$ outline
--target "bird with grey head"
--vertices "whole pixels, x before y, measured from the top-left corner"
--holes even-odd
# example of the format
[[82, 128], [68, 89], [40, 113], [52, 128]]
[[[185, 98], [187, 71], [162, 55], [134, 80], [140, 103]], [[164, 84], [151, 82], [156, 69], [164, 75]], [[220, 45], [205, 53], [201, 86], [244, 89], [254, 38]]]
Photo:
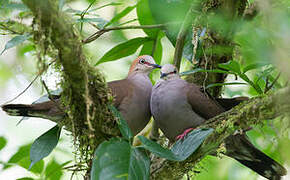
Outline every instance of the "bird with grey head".
[[[196, 128], [208, 120], [224, 112], [230, 108], [224, 106], [214, 99], [204, 93], [199, 86], [181, 79], [177, 69], [174, 65], [167, 64], [162, 66], [161, 71], [161, 80], [153, 86], [150, 105], [152, 114], [157, 125], [168, 139], [173, 142], [177, 139], [183, 139], [190, 130]], [[235, 159], [259, 174], [269, 179], [279, 179], [286, 174], [286, 169], [277, 162], [259, 150], [248, 140], [247, 136], [243, 133], [229, 136], [225, 141], [227, 151], [225, 154]]]

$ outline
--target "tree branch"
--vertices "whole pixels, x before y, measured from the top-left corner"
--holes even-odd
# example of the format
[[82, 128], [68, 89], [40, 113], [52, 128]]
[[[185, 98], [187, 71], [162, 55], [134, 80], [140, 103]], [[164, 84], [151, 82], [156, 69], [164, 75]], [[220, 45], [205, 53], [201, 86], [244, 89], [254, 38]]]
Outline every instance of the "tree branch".
[[103, 29], [98, 31], [90, 36], [84, 40], [82, 40], [82, 43], [87, 44], [85, 43], [89, 43], [95, 40], [105, 33], [110, 31], [117, 30], [134, 29], [148, 29], [161, 28], [165, 28], [166, 25], [164, 24], [157, 24], [155, 25], [150, 25], [134, 26], [118, 26], [114, 27], [106, 28]]
[[177, 68], [179, 70], [182, 57], [183, 49], [185, 42], [186, 36], [188, 32], [188, 31], [192, 25], [192, 23], [195, 17], [196, 17], [198, 13], [197, 9], [200, 7], [200, 1], [193, 1], [190, 8], [187, 13], [179, 31], [176, 41], [175, 47], [174, 60], [173, 59], [174, 64]]
[[[44, 37], [45, 43], [48, 44], [58, 52], [58, 61], [62, 66], [62, 82], [61, 84], [63, 91], [61, 95], [61, 102], [63, 103], [69, 117], [57, 123], [70, 128], [76, 140], [77, 149], [81, 162], [87, 163], [89, 168], [90, 168], [90, 163], [93, 156], [93, 152], [100, 143], [110, 135], [118, 136], [119, 130], [115, 124], [115, 120], [113, 115], [108, 108], [108, 104], [110, 104], [112, 97], [111, 97], [104, 79], [100, 72], [89, 65], [82, 50], [82, 44], [80, 39], [70, 17], [69, 17], [58, 9], [58, 1], [50, 0], [45, 0], [41, 1], [35, 0], [23, 0], [23, 2], [32, 12], [34, 16], [34, 26], [36, 30], [35, 34], [40, 36], [34, 36], [34, 40], [37, 42], [39, 37]], [[90, 169], [87, 170], [88, 173]]]
[[[219, 146], [229, 135], [233, 134], [235, 130], [246, 129], [253, 125], [262, 124], [264, 120], [268, 119], [272, 119], [282, 115], [289, 115], [290, 111], [290, 105], [289, 101], [290, 95], [290, 89], [289, 87], [281, 89], [273, 93], [259, 97], [253, 98], [248, 101], [237, 106], [232, 109], [213, 118], [207, 121], [206, 124], [200, 127], [210, 127], [215, 129], [214, 133], [210, 135], [198, 150], [186, 160], [181, 162], [175, 162], [166, 160], [162, 164], [161, 169], [159, 161], [151, 166], [157, 168], [151, 169], [151, 172], [155, 172], [151, 175], [151, 179], [181, 179], [183, 175], [192, 170], [197, 163], [201, 160], [207, 155], [217, 150]], [[159, 167], [157, 164], [159, 163]]]

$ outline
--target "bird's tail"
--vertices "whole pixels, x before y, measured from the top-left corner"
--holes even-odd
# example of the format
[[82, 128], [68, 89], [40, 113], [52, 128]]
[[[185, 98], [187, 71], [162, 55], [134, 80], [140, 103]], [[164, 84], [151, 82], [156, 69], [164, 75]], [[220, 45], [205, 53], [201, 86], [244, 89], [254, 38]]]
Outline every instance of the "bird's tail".
[[233, 135], [229, 136], [226, 140], [226, 146], [227, 150], [226, 155], [227, 155], [235, 159], [241, 163], [259, 174], [264, 177], [271, 180], [278, 180], [282, 178], [280, 177], [286, 175], [287, 172], [285, 168], [277, 162], [259, 150], [250, 142], [246, 136], [247, 135], [236, 134], [238, 135]]
[[10, 104], [4, 105], [2, 106], [2, 110], [6, 112], [8, 115], [15, 116], [35, 117], [39, 117], [47, 119], [54, 119], [58, 118], [63, 117], [64, 113], [63, 110], [62, 112], [58, 106], [58, 103], [56, 103], [52, 101], [48, 101], [46, 102], [33, 104], [29, 105], [25, 104]]

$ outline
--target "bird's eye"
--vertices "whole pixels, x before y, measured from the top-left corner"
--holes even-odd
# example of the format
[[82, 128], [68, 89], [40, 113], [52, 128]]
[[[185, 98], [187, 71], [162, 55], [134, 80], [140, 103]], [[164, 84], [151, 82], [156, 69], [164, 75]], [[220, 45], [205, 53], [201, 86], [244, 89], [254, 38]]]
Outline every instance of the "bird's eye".
[[174, 73], [177, 73], [176, 69], [175, 71], [174, 69]]
[[145, 62], [145, 60], [144, 59], [140, 59], [139, 62], [139, 63], [144, 64]]

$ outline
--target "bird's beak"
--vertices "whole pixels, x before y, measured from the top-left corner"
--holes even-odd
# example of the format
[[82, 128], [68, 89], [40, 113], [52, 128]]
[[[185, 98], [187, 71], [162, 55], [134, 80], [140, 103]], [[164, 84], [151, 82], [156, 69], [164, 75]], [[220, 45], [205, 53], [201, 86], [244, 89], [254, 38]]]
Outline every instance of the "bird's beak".
[[160, 68], [163, 67], [157, 64], [151, 64], [151, 66], [153, 66], [155, 68]]
[[161, 78], [163, 78], [167, 76], [169, 74], [165, 73], [161, 73], [160, 79]]

